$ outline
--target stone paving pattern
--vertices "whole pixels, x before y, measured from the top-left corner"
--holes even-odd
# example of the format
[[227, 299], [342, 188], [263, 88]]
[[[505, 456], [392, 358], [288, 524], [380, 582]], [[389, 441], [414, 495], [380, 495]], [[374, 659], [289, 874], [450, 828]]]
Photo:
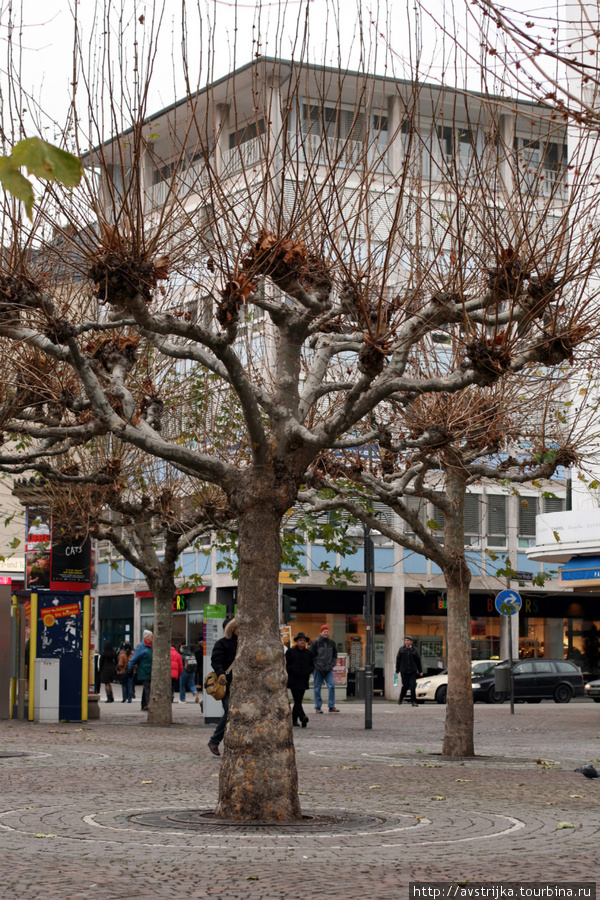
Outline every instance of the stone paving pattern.
[[[138, 704], [101, 704], [101, 721], [52, 725], [11, 721], [0, 723], [0, 900], [84, 900], [164, 900], [194, 898], [266, 900], [285, 897], [389, 900], [407, 897], [410, 881], [597, 881], [600, 868], [600, 779], [590, 781], [572, 770], [586, 762], [600, 763], [600, 706], [584, 699], [567, 704], [516, 705], [513, 717], [508, 706], [475, 705], [477, 759], [451, 762], [440, 758], [445, 708], [435, 705], [414, 708], [383, 702], [374, 704], [373, 731], [364, 731], [364, 708], [360, 703], [343, 702], [341, 715], [311, 715], [308, 729], [294, 729], [302, 807], [307, 812], [345, 812], [380, 817], [383, 823], [357, 829], [306, 829], [294, 833], [218, 827], [193, 831], [174, 823], [168, 831], [128, 820], [128, 816], [144, 812], [212, 809], [216, 802], [220, 761], [205, 747], [213, 726], [204, 725], [197, 704], [173, 704], [175, 725], [169, 729], [149, 728]], [[575, 828], [556, 828], [565, 821]]]

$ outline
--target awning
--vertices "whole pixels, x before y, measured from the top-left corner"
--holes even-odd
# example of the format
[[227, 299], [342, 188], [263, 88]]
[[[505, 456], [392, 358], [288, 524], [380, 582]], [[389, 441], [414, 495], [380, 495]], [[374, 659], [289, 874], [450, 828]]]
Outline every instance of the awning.
[[570, 587], [591, 587], [596, 586], [600, 587], [600, 556], [589, 556], [585, 557], [574, 557], [560, 567], [559, 574], [559, 582]]

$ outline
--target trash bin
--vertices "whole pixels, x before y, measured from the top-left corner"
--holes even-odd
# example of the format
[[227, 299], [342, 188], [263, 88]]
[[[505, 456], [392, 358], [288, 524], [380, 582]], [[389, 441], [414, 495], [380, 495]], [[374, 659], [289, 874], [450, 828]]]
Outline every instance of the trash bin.
[[361, 668], [356, 668], [355, 694], [356, 699], [365, 699], [365, 667]]
[[510, 668], [507, 666], [497, 666], [494, 670], [495, 686], [496, 692], [509, 693], [510, 691]]

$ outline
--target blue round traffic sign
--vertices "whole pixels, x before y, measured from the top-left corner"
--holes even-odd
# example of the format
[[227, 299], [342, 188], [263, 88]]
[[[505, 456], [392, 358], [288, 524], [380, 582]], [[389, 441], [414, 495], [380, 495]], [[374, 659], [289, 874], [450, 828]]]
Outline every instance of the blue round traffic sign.
[[522, 600], [518, 592], [511, 590], [503, 590], [496, 596], [495, 601], [496, 610], [501, 614], [507, 616], [511, 616], [519, 612], [522, 606]]

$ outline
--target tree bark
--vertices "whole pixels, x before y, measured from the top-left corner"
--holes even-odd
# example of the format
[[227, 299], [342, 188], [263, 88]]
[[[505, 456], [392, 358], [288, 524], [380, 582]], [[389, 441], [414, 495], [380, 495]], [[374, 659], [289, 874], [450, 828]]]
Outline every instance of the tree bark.
[[233, 670], [228, 723], [224, 738], [225, 752], [220, 774], [219, 797], [216, 813], [220, 818], [262, 821], [294, 821], [301, 818], [291, 717], [287, 695], [283, 645], [280, 636], [278, 606], [278, 589], [281, 552], [280, 525], [284, 507], [270, 500], [275, 491], [264, 490], [240, 517], [238, 541], [239, 569], [237, 621], [239, 634], [237, 655]]
[[154, 595], [154, 617], [152, 671], [151, 690], [148, 712], [148, 724], [160, 727], [166, 727], [172, 725], [171, 680], [171, 656], [173, 600], [175, 591], [174, 584], [165, 584], [161, 582], [148, 579], [148, 583]]
[[445, 553], [450, 559], [443, 569], [447, 588], [447, 641], [448, 675], [447, 705], [442, 755], [450, 757], [471, 757], [475, 755], [473, 736], [473, 695], [471, 673], [471, 643], [470, 586], [471, 574], [465, 559], [464, 548], [464, 507], [466, 488], [465, 476], [458, 464], [446, 469], [446, 495], [454, 510], [451, 524], [447, 519], [445, 534]]

